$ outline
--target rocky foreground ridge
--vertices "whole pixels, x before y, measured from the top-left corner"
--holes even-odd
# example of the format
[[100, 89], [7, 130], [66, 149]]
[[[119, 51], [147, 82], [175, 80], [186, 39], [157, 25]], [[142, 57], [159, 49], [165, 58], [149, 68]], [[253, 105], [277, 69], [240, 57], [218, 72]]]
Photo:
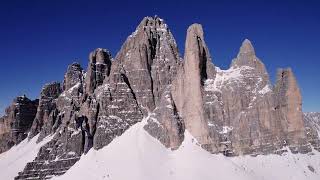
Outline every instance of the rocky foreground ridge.
[[[25, 97], [18, 97], [6, 110], [6, 115], [0, 118], [0, 153], [6, 151], [26, 138], [30, 139], [38, 135], [38, 142], [48, 136], [53, 136], [52, 140], [41, 148], [36, 158], [27, 164], [23, 171], [18, 174], [16, 179], [47, 179], [53, 176], [63, 174], [87, 152], [92, 148], [99, 149], [109, 144], [113, 139], [144, 118], [148, 119], [144, 128], [149, 134], [160, 141], [164, 146], [173, 150], [178, 149], [184, 139], [184, 132], [189, 131], [202, 148], [212, 153], [222, 153], [227, 156], [252, 155], [276, 153], [280, 154], [287, 151], [287, 146], [294, 153], [308, 153], [314, 149], [320, 151], [319, 140], [319, 121], [315, 122], [311, 115], [302, 115], [302, 97], [294, 75], [290, 68], [278, 70], [276, 85], [272, 85], [265, 67], [261, 60], [257, 57], [250, 41], [246, 39], [242, 44], [238, 54], [232, 61], [230, 68], [226, 70], [222, 70], [215, 66], [204, 38], [204, 33], [201, 24], [194, 24], [188, 27], [183, 60], [179, 55], [178, 48], [174, 38], [164, 21], [158, 17], [145, 17], [137, 28], [127, 39], [116, 56], [112, 58], [108, 50], [99, 48], [90, 53], [88, 66], [85, 71], [78, 63], [69, 64], [62, 83], [57, 82], [46, 84], [42, 89], [39, 100], [32, 101]], [[313, 125], [318, 122], [318, 126]]]

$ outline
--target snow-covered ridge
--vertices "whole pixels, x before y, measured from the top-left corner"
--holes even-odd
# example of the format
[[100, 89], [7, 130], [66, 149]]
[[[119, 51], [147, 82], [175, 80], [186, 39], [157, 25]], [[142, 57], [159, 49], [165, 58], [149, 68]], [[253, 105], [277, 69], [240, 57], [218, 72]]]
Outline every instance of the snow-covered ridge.
[[262, 180], [316, 180], [320, 178], [320, 161], [319, 163], [320, 152], [314, 152], [314, 155], [304, 154], [298, 154], [294, 155], [290, 153], [283, 155], [272, 155], [252, 157], [248, 156], [232, 157], [232, 158], [221, 155], [214, 155], [209, 153], [198, 146], [194, 138], [186, 131], [184, 141], [178, 150], [172, 151], [166, 148], [143, 129], [145, 120], [133, 126], [121, 136], [113, 140], [109, 145], [98, 151], [92, 149], [85, 155], [65, 174], [59, 177], [53, 178], [58, 180], [69, 179], [113, 179], [115, 180], [124, 179], [150, 180], [148, 179], [161, 180], [165, 179], [169, 180], [173, 179], [177, 180], [192, 180], [196, 179], [207, 180], [213, 179]]
[[240, 81], [244, 78], [244, 73], [249, 70], [253, 70], [255, 68], [248, 66], [242, 66], [240, 67], [235, 67], [237, 68], [232, 67], [226, 70], [222, 70], [218, 67], [216, 67], [216, 76], [214, 80], [212, 79], [207, 79], [205, 82], [205, 91], [221, 91], [222, 86], [227, 83], [231, 82]]

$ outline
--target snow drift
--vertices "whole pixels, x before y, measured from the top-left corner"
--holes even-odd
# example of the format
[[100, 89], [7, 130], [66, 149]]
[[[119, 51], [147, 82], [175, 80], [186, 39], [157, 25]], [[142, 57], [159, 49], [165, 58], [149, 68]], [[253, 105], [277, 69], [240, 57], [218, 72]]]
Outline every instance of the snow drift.
[[92, 149], [85, 155], [65, 174], [59, 177], [53, 178], [58, 180], [77, 179], [112, 179], [116, 180], [139, 179], [168, 180], [172, 179], [190, 180], [199, 179], [203, 180], [216, 179], [231, 179], [246, 180], [250, 179], [255, 180], [259, 179], [270, 180], [308, 180], [318, 180], [320, 177], [320, 153], [316, 152], [305, 154], [295, 154], [287, 153], [283, 155], [260, 155], [256, 157], [248, 156], [232, 157], [232, 158], [221, 155], [217, 155], [211, 154], [199, 147], [193, 137], [187, 131], [185, 134], [185, 139], [181, 147], [175, 151], [168, 150], [160, 143], [146, 132], [143, 128], [143, 122], [134, 125], [121, 136], [117, 138], [107, 146], [98, 151]]

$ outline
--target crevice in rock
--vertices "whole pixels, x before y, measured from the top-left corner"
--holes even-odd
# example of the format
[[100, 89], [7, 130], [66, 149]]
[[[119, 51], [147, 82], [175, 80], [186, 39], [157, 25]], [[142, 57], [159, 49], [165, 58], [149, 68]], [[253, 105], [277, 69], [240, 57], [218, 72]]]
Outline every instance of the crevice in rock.
[[121, 72], [121, 77], [128, 86], [133, 96], [133, 97], [137, 103], [137, 99], [135, 94], [132, 88], [126, 75], [122, 73]]

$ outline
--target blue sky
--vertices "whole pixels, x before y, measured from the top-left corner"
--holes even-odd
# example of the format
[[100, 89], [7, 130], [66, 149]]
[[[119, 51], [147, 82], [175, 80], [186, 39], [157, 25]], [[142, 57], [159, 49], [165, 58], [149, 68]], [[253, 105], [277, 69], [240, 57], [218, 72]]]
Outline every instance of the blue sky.
[[189, 25], [196, 22], [203, 25], [207, 44], [213, 57], [214, 64], [224, 69], [227, 68], [237, 53], [242, 41], [246, 38], [250, 39], [255, 47], [257, 56], [264, 62], [273, 82], [275, 79], [276, 69], [282, 67], [291, 67], [297, 77], [303, 96], [303, 111], [320, 111], [320, 10], [320, 3], [316, 1], [264, 1], [260, 0], [250, 1], [243, 0], [239, 1], [207, 1], [201, 0], [187, 1], [177, 1], [173, 2], [165, 0], [159, 1], [92, 1], [33, 0], [27, 1], [11, 1], [0, 1], [0, 112], [10, 103], [15, 96], [24, 94], [32, 98], [37, 98], [42, 87], [45, 83], [53, 81], [62, 81], [67, 65], [75, 61], [81, 62], [83, 68], [87, 66], [89, 52], [98, 47], [108, 48], [114, 57], [124, 41], [135, 29], [144, 16], [152, 16], [157, 15], [166, 20], [177, 41], [181, 55], [183, 53], [186, 30]]

